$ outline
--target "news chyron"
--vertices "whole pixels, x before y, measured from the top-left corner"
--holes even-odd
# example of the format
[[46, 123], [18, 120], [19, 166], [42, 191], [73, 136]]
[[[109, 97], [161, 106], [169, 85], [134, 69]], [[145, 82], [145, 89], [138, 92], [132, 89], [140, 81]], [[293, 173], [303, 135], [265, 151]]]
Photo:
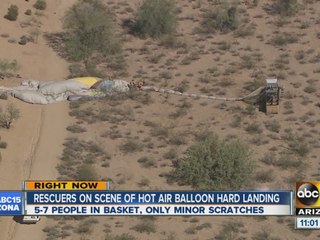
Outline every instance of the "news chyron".
[[305, 181], [301, 182], [297, 182], [296, 185], [296, 194], [295, 203], [296, 211], [296, 215], [303, 216], [320, 216], [320, 197], [319, 199], [320, 193], [319, 194], [320, 185], [320, 181], [314, 182], [316, 181], [308, 182]]

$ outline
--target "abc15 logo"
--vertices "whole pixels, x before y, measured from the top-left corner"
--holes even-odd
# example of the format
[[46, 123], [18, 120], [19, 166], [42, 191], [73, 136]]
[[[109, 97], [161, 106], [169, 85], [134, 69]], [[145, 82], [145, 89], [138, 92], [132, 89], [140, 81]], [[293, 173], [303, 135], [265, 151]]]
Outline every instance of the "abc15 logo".
[[320, 182], [297, 182], [296, 185], [296, 197], [295, 206], [298, 207], [315, 207], [319, 208], [320, 206], [320, 191], [319, 193], [320, 186]]

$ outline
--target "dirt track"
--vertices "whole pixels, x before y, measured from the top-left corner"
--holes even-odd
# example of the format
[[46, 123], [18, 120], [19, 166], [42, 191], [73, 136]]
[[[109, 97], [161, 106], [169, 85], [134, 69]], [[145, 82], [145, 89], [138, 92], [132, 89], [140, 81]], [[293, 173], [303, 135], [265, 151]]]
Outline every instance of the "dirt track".
[[[36, 147], [31, 158], [30, 174], [29, 179], [56, 179], [57, 173], [55, 169], [58, 157], [62, 150], [62, 146], [61, 144], [66, 136], [66, 132], [65, 129], [68, 124], [68, 103], [60, 103], [58, 104], [54, 104], [43, 107], [42, 112], [43, 112], [41, 126]], [[8, 239], [13, 240], [11, 239], [20, 240], [25, 239], [25, 235], [32, 236], [33, 240], [43, 239], [45, 238], [41, 230], [45, 227], [46, 219], [44, 216], [39, 223], [35, 225], [24, 225], [18, 224], [12, 221], [9, 232]]]

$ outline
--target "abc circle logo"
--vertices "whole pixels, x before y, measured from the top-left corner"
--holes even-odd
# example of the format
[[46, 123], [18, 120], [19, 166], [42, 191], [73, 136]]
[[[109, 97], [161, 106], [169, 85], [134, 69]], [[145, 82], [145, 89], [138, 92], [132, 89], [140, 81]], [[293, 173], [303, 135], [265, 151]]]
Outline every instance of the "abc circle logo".
[[298, 188], [297, 195], [298, 200], [305, 205], [312, 205], [317, 202], [317, 201], [319, 197], [319, 191], [317, 187], [313, 184], [309, 183], [304, 183]]

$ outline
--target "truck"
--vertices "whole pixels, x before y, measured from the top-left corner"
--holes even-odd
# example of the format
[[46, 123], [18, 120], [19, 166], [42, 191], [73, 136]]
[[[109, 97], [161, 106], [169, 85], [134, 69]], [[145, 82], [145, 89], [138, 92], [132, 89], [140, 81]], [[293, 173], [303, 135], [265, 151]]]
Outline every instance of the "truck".
[[34, 216], [24, 215], [22, 219], [22, 223], [29, 224], [34, 224], [40, 221], [40, 216]]

